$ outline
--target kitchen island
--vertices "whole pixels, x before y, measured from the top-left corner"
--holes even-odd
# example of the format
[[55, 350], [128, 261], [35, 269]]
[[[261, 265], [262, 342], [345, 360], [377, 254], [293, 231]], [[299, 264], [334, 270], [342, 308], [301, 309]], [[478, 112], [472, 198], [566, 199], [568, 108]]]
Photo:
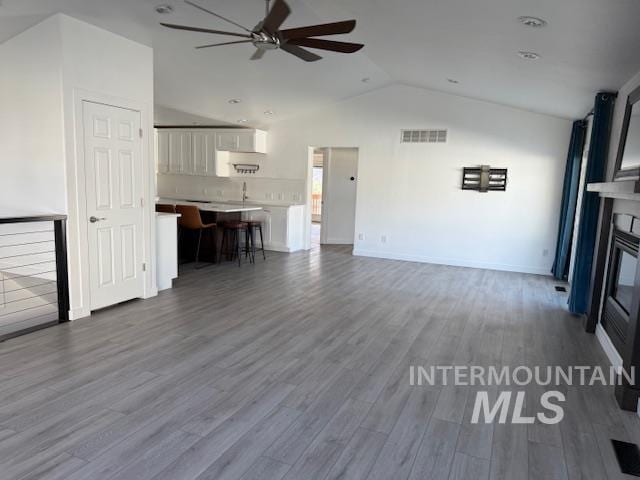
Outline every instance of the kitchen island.
[[274, 251], [287, 252], [292, 252], [304, 249], [304, 217], [305, 206], [298, 204], [280, 204], [265, 202], [248, 201], [244, 203], [237, 201], [207, 201], [165, 198], [160, 198], [157, 203], [177, 205], [193, 205], [199, 208], [203, 217], [203, 221], [218, 221], [243, 219], [248, 220], [260, 220], [263, 224], [265, 249]]
[[[199, 209], [203, 223], [208, 224], [215, 223], [220, 225], [216, 230], [216, 236], [217, 242], [214, 244], [211, 236], [203, 235], [201, 242], [200, 253], [200, 260], [213, 263], [217, 262], [217, 254], [220, 250], [222, 241], [222, 228], [221, 224], [226, 221], [237, 221], [242, 219], [243, 212], [256, 212], [262, 210], [261, 206], [212, 202], [181, 199], [159, 198], [156, 204], [194, 206]], [[196, 243], [197, 236], [188, 234], [189, 230], [185, 230], [182, 235], [178, 246], [180, 258], [184, 261], [195, 259]]]

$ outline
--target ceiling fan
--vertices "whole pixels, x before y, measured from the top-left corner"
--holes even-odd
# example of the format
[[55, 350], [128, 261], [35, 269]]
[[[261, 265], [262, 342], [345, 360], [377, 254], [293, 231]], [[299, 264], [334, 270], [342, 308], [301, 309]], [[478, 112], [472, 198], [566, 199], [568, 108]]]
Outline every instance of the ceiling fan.
[[310, 62], [320, 60], [322, 57], [301, 47], [325, 50], [343, 53], [355, 53], [365, 46], [361, 44], [327, 40], [314, 37], [351, 33], [354, 29], [357, 21], [351, 20], [289, 29], [279, 30], [282, 25], [291, 12], [290, 8], [284, 0], [276, 0], [270, 10], [270, 0], [266, 0], [266, 17], [251, 30], [233, 21], [203, 7], [189, 0], [185, 0], [186, 3], [244, 30], [245, 33], [230, 32], [189, 26], [161, 23], [163, 26], [174, 29], [239, 37], [244, 39], [234, 41], [202, 45], [195, 48], [201, 49], [226, 45], [245, 43], [252, 43], [257, 49], [250, 60], [258, 60], [269, 50], [281, 49], [305, 61]]

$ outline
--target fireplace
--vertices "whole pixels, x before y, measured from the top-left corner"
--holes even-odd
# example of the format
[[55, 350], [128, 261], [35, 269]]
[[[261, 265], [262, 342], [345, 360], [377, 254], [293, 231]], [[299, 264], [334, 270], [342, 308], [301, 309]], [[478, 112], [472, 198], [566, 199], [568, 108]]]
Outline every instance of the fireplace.
[[640, 220], [630, 215], [618, 214], [613, 218], [611, 247], [609, 257], [605, 300], [601, 320], [602, 326], [607, 333], [618, 353], [622, 356], [629, 339], [629, 326], [632, 319], [634, 285], [640, 245]]

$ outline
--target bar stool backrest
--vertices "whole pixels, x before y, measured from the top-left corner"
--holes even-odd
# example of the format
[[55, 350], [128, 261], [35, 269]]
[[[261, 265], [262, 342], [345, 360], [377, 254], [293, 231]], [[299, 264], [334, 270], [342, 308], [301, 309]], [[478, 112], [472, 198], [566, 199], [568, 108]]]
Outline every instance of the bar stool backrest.
[[194, 206], [184, 205], [176, 205], [176, 212], [182, 215], [179, 219], [179, 225], [183, 228], [191, 230], [196, 230], [204, 228], [198, 207]]

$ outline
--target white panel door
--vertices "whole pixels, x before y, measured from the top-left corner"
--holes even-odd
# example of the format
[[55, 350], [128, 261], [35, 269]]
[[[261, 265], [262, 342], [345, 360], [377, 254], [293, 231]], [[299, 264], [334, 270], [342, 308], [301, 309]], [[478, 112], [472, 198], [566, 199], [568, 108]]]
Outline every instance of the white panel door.
[[321, 238], [321, 243], [328, 244], [353, 244], [355, 233], [355, 218], [358, 157], [358, 148], [330, 148], [326, 157], [324, 166]]
[[84, 102], [83, 107], [86, 188], [91, 310], [97, 309], [142, 296], [144, 287], [143, 268], [143, 210], [142, 145], [140, 135], [140, 112], [88, 102]]

